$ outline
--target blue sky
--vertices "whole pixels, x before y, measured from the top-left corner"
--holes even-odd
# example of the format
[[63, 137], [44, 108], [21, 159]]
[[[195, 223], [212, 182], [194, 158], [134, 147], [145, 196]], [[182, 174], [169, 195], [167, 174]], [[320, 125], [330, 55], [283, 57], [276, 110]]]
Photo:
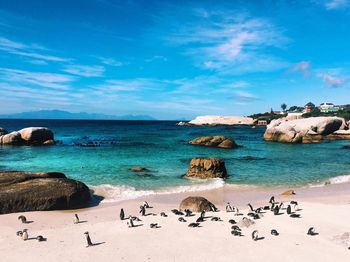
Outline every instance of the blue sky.
[[160, 119], [192, 118], [198, 115], [210, 114], [217, 115], [247, 115], [257, 112], [269, 111], [271, 107], [277, 110], [284, 101], [288, 106], [301, 105], [311, 101], [317, 104], [325, 101], [340, 104], [350, 103], [349, 87], [350, 41], [350, 0], [239, 1], [126, 1], [96, 0], [24, 1], [0, 0], [0, 113], [4, 114], [45, 109], [59, 109], [74, 112], [87, 112], [117, 115], [130, 114], [148, 114]]

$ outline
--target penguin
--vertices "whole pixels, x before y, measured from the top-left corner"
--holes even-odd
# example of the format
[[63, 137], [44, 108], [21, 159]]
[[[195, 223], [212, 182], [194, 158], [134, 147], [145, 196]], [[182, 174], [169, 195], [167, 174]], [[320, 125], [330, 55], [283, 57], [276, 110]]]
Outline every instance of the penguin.
[[190, 217], [192, 215], [192, 211], [188, 209], [185, 209], [185, 215], [186, 217]]
[[180, 217], [179, 216], [178, 221], [183, 222], [188, 222], [182, 217]]
[[257, 213], [261, 213], [263, 209], [264, 208], [260, 207], [256, 209], [255, 212]]
[[76, 213], [74, 216], [73, 222], [74, 224], [78, 224], [80, 222], [79, 219], [78, 215]]
[[146, 214], [146, 208], [144, 206], [140, 206], [140, 210], [139, 213], [143, 216], [147, 215]]
[[128, 224], [130, 228], [135, 227], [135, 226], [132, 219], [130, 218], [128, 223], [126, 224]]
[[205, 217], [205, 211], [202, 211], [200, 215], [200, 217], [204, 219]]
[[146, 208], [153, 208], [147, 203], [149, 202], [145, 201], [144, 202], [143, 206]]
[[210, 207], [210, 211], [214, 212], [218, 212], [219, 211], [215, 205], [213, 204], [211, 204]]
[[200, 218], [197, 218], [196, 222], [199, 223], [200, 222], [204, 222], [204, 218], [202, 217], [198, 217]]
[[288, 204], [287, 210], [287, 214], [290, 215], [292, 213], [291, 208], [290, 204], [289, 206]]
[[274, 213], [274, 215], [278, 215], [279, 213], [279, 206], [276, 206], [273, 211]]
[[316, 234], [314, 227], [310, 227], [307, 233], [307, 235], [314, 236], [319, 234], [317, 232]]
[[18, 217], [18, 220], [22, 220], [20, 221], [24, 224], [27, 223], [27, 220], [25, 216], [22, 215]]
[[241, 231], [241, 227], [240, 229], [237, 225], [235, 225], [231, 227], [231, 229], [237, 231]]
[[22, 234], [22, 238], [24, 241], [28, 240], [28, 234], [27, 229], [23, 229]]
[[253, 206], [249, 203], [248, 204], [248, 205], [251, 211], [254, 212]]
[[263, 210], [270, 210], [270, 206], [267, 205], [263, 207]]
[[124, 220], [125, 218], [125, 214], [123, 208], [121, 208], [120, 213], [120, 220]]
[[229, 202], [228, 202], [226, 206], [226, 212], [232, 212], [232, 210], [233, 212], [232, 207]]
[[271, 235], [277, 236], [280, 234], [276, 231], [278, 230], [272, 229], [271, 231]]
[[176, 209], [173, 209], [170, 211], [176, 215], [184, 215], [184, 213]]
[[190, 227], [199, 227], [200, 223], [191, 223], [187, 226]]
[[234, 230], [230, 232], [232, 233], [231, 234], [235, 236], [242, 236], [242, 233], [240, 231]]
[[211, 221], [222, 221], [220, 217], [213, 217], [212, 216]]
[[159, 228], [158, 224], [156, 223], [151, 223], [150, 226], [150, 228]]
[[275, 203], [275, 198], [276, 197], [272, 196], [269, 201], [270, 205], [271, 204]]
[[295, 218], [300, 218], [300, 216], [302, 215], [298, 214], [292, 213], [294, 214], [290, 214], [290, 217]]
[[23, 232], [21, 231], [17, 231], [16, 234], [17, 236], [22, 237]]
[[47, 239], [40, 235], [36, 237], [36, 239], [38, 242], [42, 242], [47, 240]]
[[165, 217], [169, 217], [164, 213], [166, 212], [162, 212], [161, 211], [160, 216]]
[[235, 220], [231, 219], [228, 221], [230, 224], [237, 224], [237, 222]]
[[258, 240], [258, 232], [259, 231], [255, 230], [251, 233], [253, 234], [251, 235], [253, 240], [256, 241]]
[[84, 234], [86, 238], [87, 244], [86, 248], [87, 247], [89, 247], [93, 246], [93, 244], [89, 235], [89, 233], [87, 230]]

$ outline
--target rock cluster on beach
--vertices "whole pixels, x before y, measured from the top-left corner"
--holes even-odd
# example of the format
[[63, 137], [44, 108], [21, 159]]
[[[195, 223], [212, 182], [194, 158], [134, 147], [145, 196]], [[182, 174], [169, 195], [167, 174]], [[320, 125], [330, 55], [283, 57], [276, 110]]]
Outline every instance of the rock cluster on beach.
[[51, 145], [55, 144], [53, 132], [49, 129], [44, 127], [29, 127], [20, 130], [9, 133], [4, 129], [0, 127], [0, 145], [11, 145], [15, 146], [28, 145]]
[[69, 209], [87, 206], [91, 198], [89, 189], [84, 183], [68, 178], [62, 173], [51, 172], [47, 173], [43, 172], [30, 172], [8, 171], [0, 171], [0, 214], [10, 213], [15, 212], [53, 210], [62, 209]]
[[190, 141], [189, 144], [196, 145], [212, 147], [215, 147], [229, 149], [237, 148], [238, 146], [233, 139], [223, 136], [205, 136], [197, 138], [196, 138]]
[[253, 118], [237, 116], [213, 116], [207, 115], [209, 116], [199, 116], [187, 123], [186, 125], [200, 125], [198, 126], [205, 125], [215, 126], [218, 125], [254, 125], [254, 120]]
[[227, 176], [227, 172], [224, 161], [218, 158], [193, 158], [190, 162], [188, 172], [187, 170], [186, 177], [197, 178], [226, 178]]
[[310, 143], [319, 142], [325, 139], [350, 139], [350, 134], [348, 130], [348, 126], [343, 118], [335, 117], [312, 117], [310, 118], [298, 119], [294, 120], [280, 119], [273, 120], [267, 127], [264, 137], [265, 141], [272, 141], [288, 143]]
[[179, 209], [182, 211], [187, 210], [191, 210], [189, 211], [196, 212], [211, 211], [213, 206], [214, 206], [211, 202], [206, 199], [207, 198], [196, 196], [192, 196], [185, 198], [180, 204], [180, 205]]

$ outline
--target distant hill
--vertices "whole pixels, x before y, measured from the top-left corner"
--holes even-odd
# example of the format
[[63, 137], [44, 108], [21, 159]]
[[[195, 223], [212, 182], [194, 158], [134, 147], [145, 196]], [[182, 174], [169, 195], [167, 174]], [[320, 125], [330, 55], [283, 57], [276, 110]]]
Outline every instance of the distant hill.
[[0, 119], [63, 119], [86, 120], [157, 120], [151, 116], [145, 115], [125, 115], [119, 116], [91, 113], [82, 112], [76, 113], [72, 113], [67, 111], [57, 110], [40, 110], [38, 111], [25, 112], [13, 114], [4, 115], [6, 114], [0, 115]]

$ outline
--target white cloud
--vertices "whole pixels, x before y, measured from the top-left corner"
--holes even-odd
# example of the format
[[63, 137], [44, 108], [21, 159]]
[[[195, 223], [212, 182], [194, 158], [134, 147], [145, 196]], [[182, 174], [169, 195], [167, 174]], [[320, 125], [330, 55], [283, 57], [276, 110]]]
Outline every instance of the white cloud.
[[0, 37], [0, 51], [2, 51], [6, 52], [10, 54], [26, 57], [36, 59], [54, 62], [66, 62], [70, 60], [66, 58], [55, 56], [45, 54], [41, 53], [47, 50], [46, 49], [36, 44], [31, 44], [29, 45], [18, 42], [13, 41], [9, 39], [2, 37]]
[[167, 62], [168, 60], [165, 56], [157, 55], [154, 56], [150, 58], [146, 59], [145, 58], [145, 62], [151, 62], [158, 61]]
[[[203, 68], [217, 71], [221, 73], [234, 74], [239, 74], [247, 72], [263, 72], [272, 71], [287, 67], [290, 64], [278, 57], [273, 55], [271, 51], [274, 48], [282, 48], [289, 42], [288, 38], [284, 36], [281, 30], [266, 19], [252, 18], [242, 13], [223, 10], [219, 11], [210, 11], [202, 8], [193, 10], [189, 13], [184, 12], [177, 10], [177, 12], [182, 13], [182, 23], [172, 23], [178, 19], [171, 19], [177, 14], [171, 13], [165, 13], [162, 18], [156, 18], [165, 25], [167, 32], [165, 38], [169, 44], [183, 47], [185, 50], [184, 54], [193, 58], [196, 65]], [[162, 26], [160, 30], [165, 30]]]
[[245, 91], [236, 91], [234, 96], [232, 97], [235, 101], [240, 102], [250, 102], [255, 101], [260, 99], [255, 95], [249, 92]]
[[344, 85], [346, 81], [344, 78], [342, 78], [335, 76], [329, 75], [331, 74], [323, 73], [325, 74], [321, 74], [320, 76], [323, 80], [325, 84], [329, 87], [335, 88], [340, 87]]
[[308, 76], [309, 75], [309, 71], [311, 66], [310, 67], [310, 62], [306, 61], [302, 61], [300, 62], [299, 62], [293, 65], [290, 70], [292, 72], [299, 72], [303, 74], [304, 76]]
[[123, 62], [113, 59], [114, 58], [99, 57], [99, 58], [101, 62], [102, 63], [106, 65], [117, 67], [123, 66], [124, 64]]
[[74, 77], [62, 74], [58, 74], [42, 72], [33, 72], [21, 70], [5, 68], [0, 68], [0, 79], [6, 82], [16, 84], [29, 84], [35, 86], [39, 86], [48, 88], [61, 89], [68, 89], [70, 82], [74, 81]]
[[75, 75], [86, 77], [99, 77], [103, 76], [105, 70], [103, 66], [99, 66], [83, 65], [68, 65], [62, 70], [65, 72]]
[[326, 1], [324, 4], [326, 9], [329, 10], [343, 9], [348, 7], [349, 5], [349, 1], [347, 0], [333, 0], [329, 1]]

